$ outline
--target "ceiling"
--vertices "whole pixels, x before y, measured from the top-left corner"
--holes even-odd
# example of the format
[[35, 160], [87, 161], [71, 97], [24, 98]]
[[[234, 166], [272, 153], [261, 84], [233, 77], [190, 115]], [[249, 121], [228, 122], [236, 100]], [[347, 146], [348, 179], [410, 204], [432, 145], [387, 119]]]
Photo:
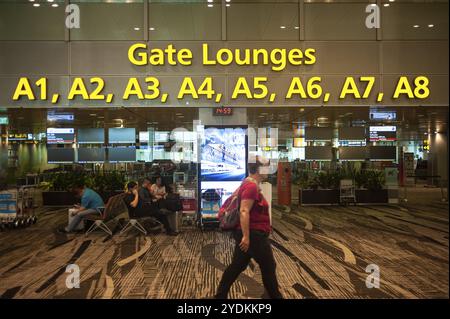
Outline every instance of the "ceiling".
[[[184, 127], [191, 130], [193, 121], [198, 119], [198, 107], [155, 107], [147, 108], [58, 109], [57, 113], [72, 113], [75, 121], [64, 123], [47, 122], [47, 114], [56, 111], [49, 109], [34, 109], [27, 108], [9, 109], [0, 111], [0, 116], [8, 115], [9, 121], [9, 133], [34, 133], [45, 132], [47, 127], [59, 126], [64, 127], [115, 127], [123, 125], [125, 127], [135, 127], [140, 130], [150, 126], [154, 127], [158, 130], [171, 130], [177, 127]], [[334, 127], [364, 125], [366, 123], [377, 124], [379, 123], [369, 121], [369, 107], [336, 107], [326, 106], [324, 107], [267, 107], [261, 108], [255, 107], [247, 108], [247, 116], [249, 124], [256, 127], [275, 127], [283, 131], [291, 131], [293, 126], [330, 126]], [[380, 110], [396, 112], [396, 120], [387, 122], [391, 125], [397, 125], [399, 129], [400, 139], [409, 140], [420, 140], [425, 133], [432, 133], [436, 131], [446, 133], [448, 129], [448, 106], [440, 107], [429, 107], [411, 106], [409, 107], [390, 107], [376, 108]]]

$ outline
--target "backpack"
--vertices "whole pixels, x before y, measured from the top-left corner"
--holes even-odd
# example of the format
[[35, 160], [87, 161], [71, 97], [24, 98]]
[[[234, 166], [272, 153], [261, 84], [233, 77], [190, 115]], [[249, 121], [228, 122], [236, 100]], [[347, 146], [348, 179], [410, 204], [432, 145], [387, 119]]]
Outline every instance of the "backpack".
[[240, 198], [239, 194], [240, 186], [224, 203], [221, 207], [218, 214], [219, 226], [222, 231], [229, 231], [234, 230], [240, 221]]
[[219, 222], [219, 226], [222, 231], [230, 231], [236, 229], [240, 221], [240, 195], [239, 197], [240, 188], [244, 182], [242, 182], [240, 186], [233, 193], [223, 204], [220, 209], [218, 215]]

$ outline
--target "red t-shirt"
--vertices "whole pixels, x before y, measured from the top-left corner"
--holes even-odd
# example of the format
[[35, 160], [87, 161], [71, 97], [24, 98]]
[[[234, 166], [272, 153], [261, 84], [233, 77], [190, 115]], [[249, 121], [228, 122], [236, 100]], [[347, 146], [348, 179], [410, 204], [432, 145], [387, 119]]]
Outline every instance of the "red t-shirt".
[[[265, 198], [260, 192], [258, 186], [253, 182], [249, 181], [245, 181], [241, 186], [239, 190], [239, 194], [240, 200], [249, 199], [254, 200], [254, 203], [250, 211], [249, 222], [249, 226], [250, 230], [255, 230], [262, 231], [267, 233], [271, 232], [270, 218], [269, 213], [269, 205]], [[237, 228], [241, 230], [240, 223]]]

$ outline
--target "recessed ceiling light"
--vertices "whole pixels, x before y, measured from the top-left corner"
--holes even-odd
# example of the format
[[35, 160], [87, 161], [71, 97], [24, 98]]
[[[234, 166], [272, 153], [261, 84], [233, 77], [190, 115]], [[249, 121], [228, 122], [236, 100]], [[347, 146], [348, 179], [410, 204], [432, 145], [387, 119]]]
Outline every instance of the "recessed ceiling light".
[[94, 113], [92, 113], [88, 115], [92, 116], [96, 116], [96, 114]]
[[285, 29], [287, 27], [285, 26], [280, 26], [281, 29]]
[[156, 29], [154, 27], [150, 27], [149, 29], [150, 31], [154, 31]]
[[295, 26], [294, 29], [299, 29], [299, 26]]
[[29, 0], [30, 2], [34, 2], [36, 0]]
[[54, 0], [46, 0], [49, 2], [54, 2]]
[[419, 28], [421, 26], [417, 25], [413, 25], [414, 28]]
[[433, 24], [429, 24], [428, 26], [429, 28], [433, 28], [435, 26]]
[[51, 7], [58, 7], [59, 5], [55, 3], [51, 5], [53, 6]]
[[139, 31], [141, 29], [138, 27], [134, 27], [134, 28], [135, 31]]
[[383, 7], [389, 7], [391, 5], [387, 3], [383, 5], [385, 6]]
[[394, 2], [396, 0], [389, 0], [389, 2]]
[[226, 0], [226, 2], [231, 2], [231, 0]]
[[211, 7], [209, 8], [213, 7], [213, 4], [208, 4], [208, 7]]
[[32, 5], [35, 7], [40, 7], [40, 4], [36, 3]]
[[214, 1], [212, 0], [207, 0], [207, 2], [211, 2], [210, 3]]
[[230, 7], [230, 4], [226, 4], [226, 7]]

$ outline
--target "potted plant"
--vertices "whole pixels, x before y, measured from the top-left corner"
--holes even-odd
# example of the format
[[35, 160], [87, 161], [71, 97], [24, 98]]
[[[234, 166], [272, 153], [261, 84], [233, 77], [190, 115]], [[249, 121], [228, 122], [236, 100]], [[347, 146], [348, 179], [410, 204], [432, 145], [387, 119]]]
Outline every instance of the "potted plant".
[[320, 205], [339, 204], [339, 192], [338, 188], [339, 182], [339, 172], [321, 171], [313, 176], [308, 182], [306, 187], [300, 189], [299, 192], [300, 205], [306, 205], [304, 204], [315, 205]]
[[74, 184], [80, 182], [84, 182], [85, 174], [77, 172], [56, 172], [51, 175], [49, 181], [40, 184], [44, 191], [42, 192], [43, 202], [43, 206], [70, 206], [76, 203], [78, 200], [72, 192], [72, 188]]
[[93, 189], [97, 191], [101, 196], [105, 202], [109, 199], [108, 198], [123, 192], [125, 186], [126, 180], [124, 174], [117, 172], [104, 172], [106, 173], [95, 175], [93, 178]]
[[356, 202], [359, 203], [371, 204], [378, 203], [388, 203], [388, 191], [384, 188], [385, 182], [385, 177], [383, 171], [377, 170], [366, 170], [360, 172], [360, 180], [356, 182], [358, 187], [355, 191]]

